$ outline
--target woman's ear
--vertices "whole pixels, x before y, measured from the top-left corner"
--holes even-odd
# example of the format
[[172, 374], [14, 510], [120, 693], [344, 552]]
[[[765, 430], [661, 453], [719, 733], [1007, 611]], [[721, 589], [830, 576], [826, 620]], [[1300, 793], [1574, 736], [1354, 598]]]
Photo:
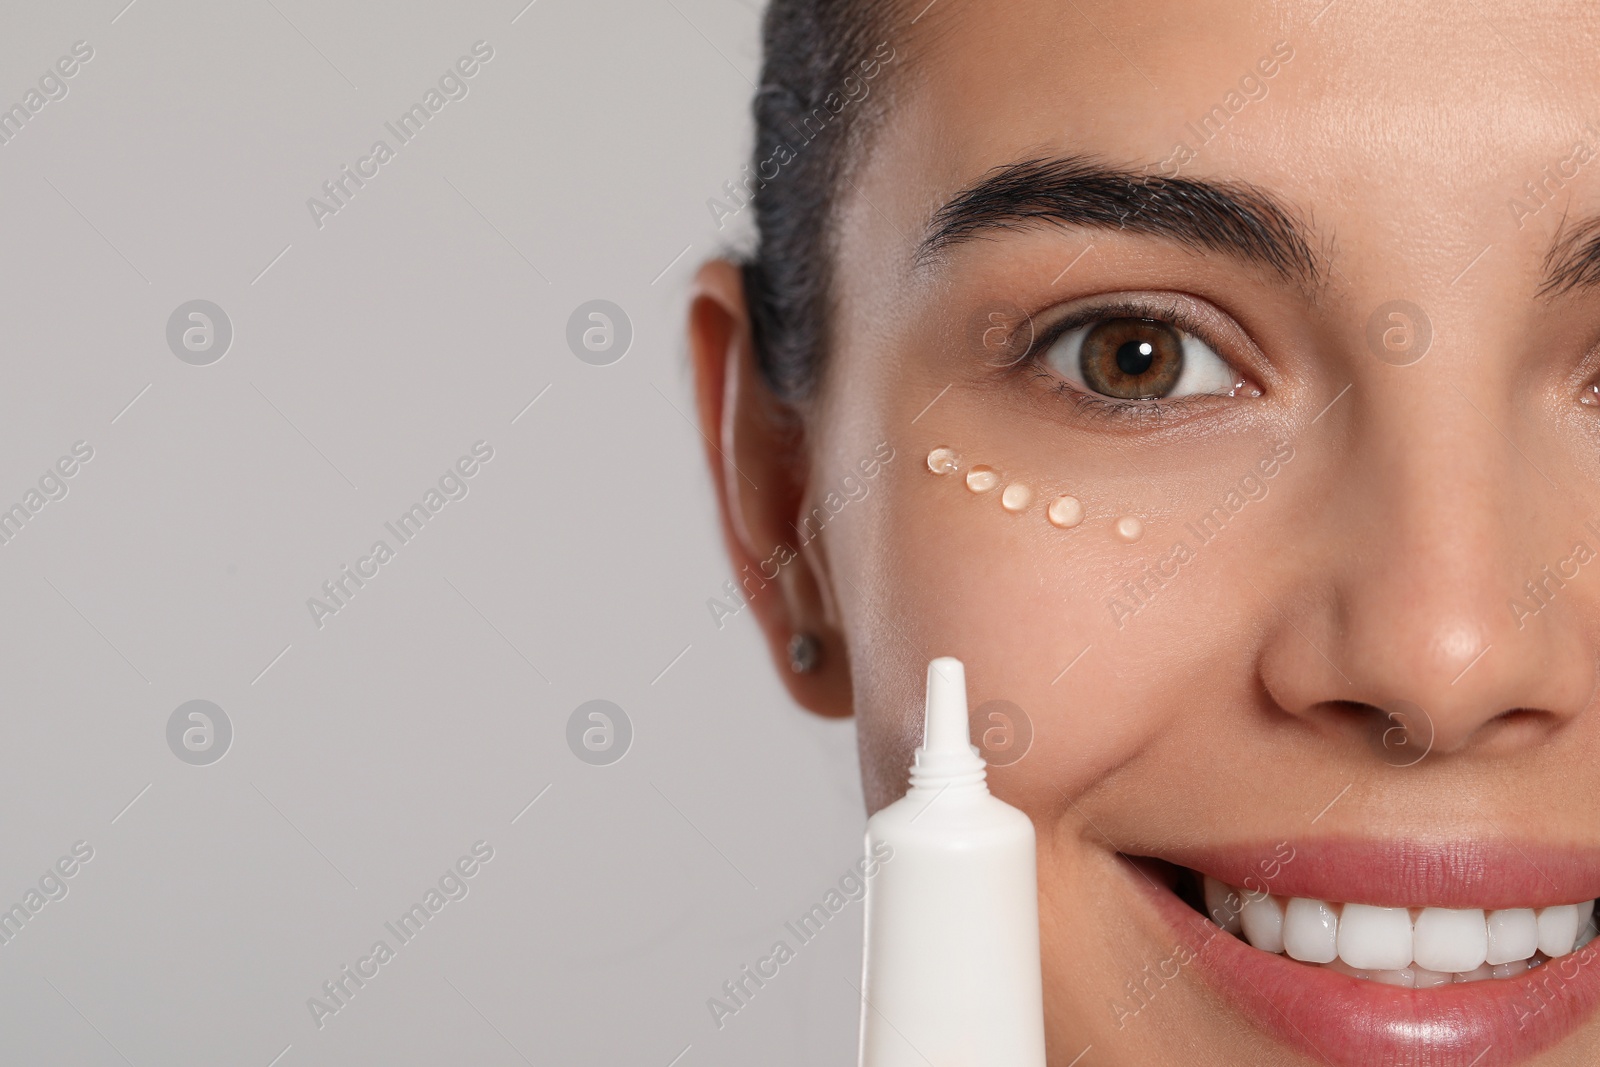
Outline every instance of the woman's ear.
[[[850, 673], [842, 634], [836, 624], [819, 544], [797, 545], [795, 521], [802, 511], [808, 473], [799, 414], [771, 393], [757, 364], [741, 269], [728, 259], [704, 263], [696, 274], [689, 311], [688, 338], [694, 367], [698, 414], [739, 599], [723, 599], [731, 613], [745, 600], [761, 627], [780, 674], [794, 699], [809, 710], [831, 718], [852, 713]], [[792, 641], [809, 636], [817, 642], [814, 667], [797, 671]]]

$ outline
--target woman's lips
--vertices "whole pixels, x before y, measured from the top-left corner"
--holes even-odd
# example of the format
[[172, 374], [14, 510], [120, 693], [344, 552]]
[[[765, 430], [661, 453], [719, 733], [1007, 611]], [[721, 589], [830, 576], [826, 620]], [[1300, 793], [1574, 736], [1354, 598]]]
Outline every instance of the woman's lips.
[[[1348, 1067], [1383, 1064], [1426, 1064], [1432, 1067], [1490, 1067], [1513, 1064], [1562, 1040], [1593, 1014], [1600, 998], [1600, 940], [1513, 977], [1416, 989], [1380, 984], [1256, 949], [1214, 924], [1130, 861], [1127, 871], [1178, 935], [1178, 951], [1162, 961], [1167, 971], [1147, 974], [1129, 995], [1154, 998], [1148, 987], [1152, 979], [1163, 986], [1177, 975], [1165, 972], [1192, 966], [1261, 1028], [1313, 1060]], [[1369, 903], [1384, 907], [1523, 908], [1567, 904], [1596, 894], [1600, 861], [1583, 851], [1488, 845], [1437, 847], [1409, 845], [1360, 845], [1348, 842], [1282, 843], [1272, 846], [1164, 855], [1162, 859], [1276, 895]], [[1143, 1004], [1131, 1001], [1122, 1011], [1136, 1014]]]

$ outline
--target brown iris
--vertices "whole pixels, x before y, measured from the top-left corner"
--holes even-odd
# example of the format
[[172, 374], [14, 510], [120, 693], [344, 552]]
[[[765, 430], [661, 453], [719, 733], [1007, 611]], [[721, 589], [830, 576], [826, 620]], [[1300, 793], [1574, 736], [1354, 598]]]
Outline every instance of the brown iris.
[[1183, 371], [1184, 361], [1182, 338], [1176, 329], [1162, 321], [1140, 318], [1116, 318], [1103, 321], [1088, 331], [1081, 344], [1080, 369], [1085, 386], [1096, 392], [1120, 399], [1155, 399], [1163, 397], [1175, 387]]

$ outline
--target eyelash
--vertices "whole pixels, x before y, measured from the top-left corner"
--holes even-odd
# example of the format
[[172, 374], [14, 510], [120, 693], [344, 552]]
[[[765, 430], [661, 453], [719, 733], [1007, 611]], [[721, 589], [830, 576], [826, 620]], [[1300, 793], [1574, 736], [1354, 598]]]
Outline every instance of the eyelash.
[[1077, 328], [1099, 321], [1123, 317], [1156, 319], [1197, 338], [1210, 347], [1233, 368], [1233, 363], [1222, 356], [1221, 346], [1214, 341], [1207, 326], [1178, 300], [1149, 296], [1116, 298], [1076, 312], [1049, 327], [1022, 355], [1000, 366], [1001, 371], [1026, 374], [1043, 381], [1062, 398], [1073, 402], [1080, 413], [1093, 418], [1129, 420], [1138, 425], [1163, 419], [1188, 402], [1210, 399], [1206, 395], [1159, 400], [1125, 400], [1086, 392], [1044, 367], [1038, 360], [1064, 335]]
[[1168, 416], [1171, 408], [1186, 398], [1168, 401], [1150, 400], [1133, 400], [1105, 397], [1082, 390], [1039, 365], [1030, 358], [1024, 361], [1028, 364], [1028, 374], [1033, 378], [1041, 381], [1061, 399], [1071, 402], [1080, 414], [1091, 418], [1125, 420], [1137, 426], [1158, 422]]

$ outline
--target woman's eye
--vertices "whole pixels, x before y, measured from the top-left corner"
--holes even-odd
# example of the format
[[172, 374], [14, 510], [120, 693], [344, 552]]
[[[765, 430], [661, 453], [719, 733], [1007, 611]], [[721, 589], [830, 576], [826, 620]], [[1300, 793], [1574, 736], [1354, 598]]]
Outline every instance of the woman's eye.
[[1123, 400], [1173, 399], [1198, 394], [1228, 395], [1239, 383], [1239, 375], [1203, 341], [1157, 319], [1121, 317], [1102, 319], [1068, 331], [1052, 343], [1040, 359], [1050, 370], [1090, 393]]

